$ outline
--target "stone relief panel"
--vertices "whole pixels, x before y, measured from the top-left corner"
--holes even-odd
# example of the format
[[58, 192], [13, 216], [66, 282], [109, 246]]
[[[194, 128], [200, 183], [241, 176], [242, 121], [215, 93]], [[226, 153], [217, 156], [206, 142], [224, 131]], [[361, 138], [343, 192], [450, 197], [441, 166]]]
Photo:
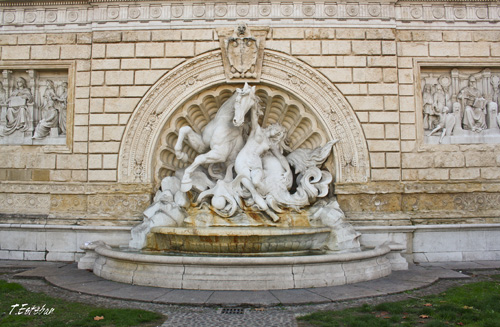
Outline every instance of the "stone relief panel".
[[423, 69], [421, 73], [423, 125], [424, 133], [424, 143], [429, 144], [466, 144], [489, 143], [500, 143], [500, 114], [498, 109], [500, 97], [500, 69], [496, 68], [471, 69], [461, 68], [434, 70], [427, 70]]
[[67, 118], [68, 92], [68, 70], [13, 70], [3, 69], [0, 81], [0, 144], [11, 145], [51, 145], [66, 144]]

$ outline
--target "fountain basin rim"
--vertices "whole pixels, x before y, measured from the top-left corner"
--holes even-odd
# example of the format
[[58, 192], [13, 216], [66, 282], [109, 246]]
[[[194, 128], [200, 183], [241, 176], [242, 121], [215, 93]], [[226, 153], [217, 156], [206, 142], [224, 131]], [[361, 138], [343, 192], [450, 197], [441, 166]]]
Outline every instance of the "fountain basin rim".
[[391, 252], [391, 248], [385, 243], [372, 249], [355, 252], [331, 253], [316, 255], [303, 256], [263, 257], [224, 257], [182, 256], [156, 255], [124, 252], [112, 249], [105, 245], [100, 245], [96, 247], [94, 251], [98, 254], [102, 256], [124, 261], [139, 263], [189, 265], [218, 265], [222, 266], [233, 265], [241, 266], [250, 265], [284, 265], [307, 264], [314, 264], [338, 262], [349, 262], [383, 256]]
[[233, 227], [227, 226], [229, 227], [153, 227], [150, 232], [161, 234], [170, 234], [190, 236], [194, 235], [199, 236], [271, 236], [294, 235], [316, 234], [321, 233], [327, 233], [331, 232], [331, 228], [327, 227], [311, 227], [307, 228], [303, 227], [294, 227], [290, 228], [272, 227], [268, 228], [251, 226], [247, 227], [243, 226]]

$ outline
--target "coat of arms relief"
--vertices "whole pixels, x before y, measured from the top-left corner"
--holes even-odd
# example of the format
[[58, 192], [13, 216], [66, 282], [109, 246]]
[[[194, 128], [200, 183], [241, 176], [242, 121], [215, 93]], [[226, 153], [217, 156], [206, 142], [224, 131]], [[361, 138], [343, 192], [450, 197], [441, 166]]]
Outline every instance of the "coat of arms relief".
[[227, 82], [238, 82], [249, 81], [258, 82], [260, 79], [262, 64], [264, 45], [269, 28], [267, 27], [249, 27], [243, 22], [234, 29], [222, 28], [217, 30], [223, 55], [224, 68]]

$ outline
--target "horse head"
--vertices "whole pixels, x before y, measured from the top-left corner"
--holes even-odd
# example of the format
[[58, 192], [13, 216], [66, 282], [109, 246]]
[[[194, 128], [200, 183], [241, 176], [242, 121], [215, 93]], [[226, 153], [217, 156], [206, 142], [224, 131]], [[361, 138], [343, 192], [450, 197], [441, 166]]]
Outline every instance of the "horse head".
[[244, 121], [245, 117], [247, 113], [253, 106], [257, 104], [257, 98], [255, 94], [255, 86], [251, 87], [246, 82], [243, 89], [236, 89], [237, 95], [234, 107], [235, 111], [233, 121], [234, 126], [238, 127], [242, 125]]

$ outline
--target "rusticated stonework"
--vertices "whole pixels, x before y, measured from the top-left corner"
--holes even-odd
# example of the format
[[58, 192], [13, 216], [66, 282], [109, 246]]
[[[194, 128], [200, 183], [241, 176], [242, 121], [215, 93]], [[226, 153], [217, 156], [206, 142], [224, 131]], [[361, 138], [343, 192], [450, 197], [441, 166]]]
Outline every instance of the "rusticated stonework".
[[141, 220], [143, 210], [150, 204], [150, 194], [151, 186], [146, 184], [124, 184], [104, 185], [100, 184], [60, 183], [7, 182], [0, 185], [0, 223], [62, 224], [93, 225], [103, 225], [113, 226], [128, 225], [134, 221]]
[[336, 184], [337, 197], [340, 205], [346, 212], [347, 217], [353, 222], [360, 225], [386, 225], [390, 220], [391, 225], [400, 226], [420, 224], [451, 224], [474, 223], [499, 223], [498, 214], [500, 208], [498, 184], [464, 183], [452, 183], [426, 182], [410, 183], [379, 183], [357, 184]]

